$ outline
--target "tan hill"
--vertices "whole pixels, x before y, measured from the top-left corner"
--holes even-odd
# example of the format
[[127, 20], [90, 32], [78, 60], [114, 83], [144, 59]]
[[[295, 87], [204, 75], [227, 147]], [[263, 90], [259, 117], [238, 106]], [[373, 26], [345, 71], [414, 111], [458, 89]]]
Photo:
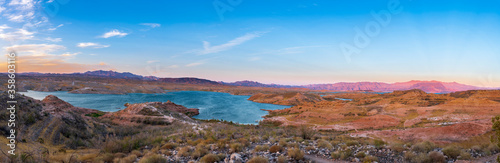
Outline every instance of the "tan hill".
[[[400, 135], [400, 138], [406, 141], [413, 140], [429, 140], [437, 142], [453, 142], [465, 140], [471, 137], [484, 134], [489, 131], [487, 126], [491, 126], [491, 118], [496, 115], [500, 115], [500, 101], [498, 101], [500, 94], [500, 90], [489, 90], [469, 91], [446, 94], [434, 94], [415, 89], [415, 90], [400, 91], [384, 94], [373, 94], [365, 95], [357, 93], [351, 93], [335, 94], [323, 97], [327, 100], [305, 103], [301, 103], [288, 109], [268, 111], [271, 114], [266, 117], [266, 121], [278, 121], [284, 125], [309, 125], [321, 130], [347, 131], [364, 133], [359, 135], [374, 134], [383, 137], [391, 138], [395, 135]], [[445, 138], [433, 133], [442, 133], [437, 130], [447, 130], [447, 136], [453, 136], [453, 138]], [[358, 130], [370, 130], [375, 129], [385, 131], [383, 132], [362, 132]], [[335, 100], [335, 98], [342, 98], [351, 97], [352, 101]], [[463, 126], [482, 126], [462, 130]], [[423, 137], [420, 135], [431, 134], [434, 136]], [[417, 134], [410, 134], [421, 131], [425, 133]], [[408, 130], [403, 133], [402, 129]], [[446, 127], [450, 125], [454, 126]]]
[[324, 100], [319, 95], [302, 93], [294, 92], [288, 92], [290, 93], [274, 94], [265, 94], [261, 93], [251, 96], [248, 100], [261, 103], [268, 103], [280, 105], [298, 105], [303, 103], [320, 101]]
[[190, 109], [185, 107], [181, 105], [178, 105], [170, 101], [165, 102], [152, 102], [132, 104], [126, 104], [127, 108], [122, 110], [104, 115], [101, 119], [109, 119], [113, 122], [119, 124], [128, 124], [137, 125], [141, 124], [162, 125], [167, 125], [172, 123], [175, 121], [179, 121], [183, 123], [190, 123], [194, 124], [198, 123], [189, 117], [193, 116], [199, 114], [198, 109]]

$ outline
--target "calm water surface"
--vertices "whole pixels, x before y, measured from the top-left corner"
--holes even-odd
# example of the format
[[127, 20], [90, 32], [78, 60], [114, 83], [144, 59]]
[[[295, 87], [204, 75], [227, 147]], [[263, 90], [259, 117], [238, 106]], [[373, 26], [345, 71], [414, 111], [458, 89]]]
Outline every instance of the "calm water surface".
[[117, 111], [125, 108], [124, 103], [163, 102], [169, 100], [177, 104], [182, 105], [188, 108], [195, 108], [200, 109], [200, 114], [193, 117], [200, 119], [221, 119], [246, 124], [256, 124], [256, 121], [264, 119], [261, 117], [268, 113], [259, 109], [274, 110], [287, 108], [290, 106], [257, 103], [247, 100], [250, 96], [231, 95], [227, 93], [196, 91], [187, 91], [171, 92], [159, 94], [145, 94], [135, 93], [123, 95], [91, 94], [73, 94], [61, 91], [57, 92], [47, 92], [29, 91], [20, 93], [39, 100], [41, 100], [48, 95], [54, 95], [67, 102], [75, 106], [80, 107], [94, 109], [102, 111], [111, 112]]

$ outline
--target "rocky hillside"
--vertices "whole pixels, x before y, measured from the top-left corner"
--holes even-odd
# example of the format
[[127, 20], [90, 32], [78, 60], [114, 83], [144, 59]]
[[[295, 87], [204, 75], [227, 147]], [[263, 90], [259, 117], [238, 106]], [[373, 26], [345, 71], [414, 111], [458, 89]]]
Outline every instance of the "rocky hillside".
[[291, 93], [273, 94], [265, 94], [261, 93], [251, 96], [248, 100], [261, 103], [267, 103], [281, 105], [298, 105], [303, 103], [312, 102], [322, 101], [323, 100], [320, 96], [313, 94], [300, 93], [294, 92], [289, 92]]
[[[70, 148], [76, 148], [80, 146], [89, 146], [93, 142], [88, 141], [92, 138], [105, 135], [106, 133], [103, 125], [89, 117], [85, 114], [99, 114], [100, 112], [96, 110], [75, 107], [68, 103], [61, 100], [55, 96], [50, 95], [41, 101], [33, 99], [29, 97], [18, 95], [18, 109], [16, 115], [18, 115], [17, 124], [18, 135], [17, 140], [20, 142], [37, 142], [58, 145], [63, 144]], [[5, 109], [0, 110], [0, 120], [5, 122], [8, 120], [10, 113]], [[8, 129], [6, 125], [1, 125], [0, 132], [5, 135]], [[7, 100], [7, 95], [5, 94], [0, 95], [0, 100], [5, 101]], [[2, 103], [2, 108], [5, 108], [7, 104]]]
[[132, 104], [125, 104], [126, 108], [122, 110], [104, 115], [102, 118], [105, 119], [109, 119], [118, 124], [128, 124], [137, 125], [141, 124], [162, 125], [167, 125], [177, 121], [184, 123], [189, 123], [193, 124], [198, 123], [189, 117], [199, 114], [199, 109], [193, 109], [187, 108], [181, 105], [178, 105], [170, 101], [166, 102], [152, 102]]

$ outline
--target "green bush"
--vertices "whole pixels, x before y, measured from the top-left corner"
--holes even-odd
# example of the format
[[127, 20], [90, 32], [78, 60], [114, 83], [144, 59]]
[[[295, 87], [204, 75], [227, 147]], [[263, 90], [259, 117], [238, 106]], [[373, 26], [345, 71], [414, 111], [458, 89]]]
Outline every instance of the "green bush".
[[340, 154], [337, 150], [336, 152], [332, 152], [331, 155], [332, 159], [336, 160], [340, 158]]
[[419, 143], [412, 146], [411, 150], [415, 152], [423, 153], [427, 153], [431, 151], [435, 148], [435, 144], [431, 142], [427, 141], [426, 141]]
[[461, 160], [470, 160], [472, 157], [470, 153], [469, 152], [461, 151], [460, 156], [458, 159]]
[[332, 147], [332, 146], [328, 141], [321, 139], [319, 140], [318, 141], [318, 147], [320, 148], [324, 148], [331, 149]]
[[379, 149], [383, 147], [386, 143], [382, 140], [378, 139], [375, 139], [373, 143], [375, 147], [375, 148]]
[[442, 151], [444, 154], [445, 155], [451, 158], [455, 159], [460, 155], [461, 151], [457, 146], [449, 146], [445, 147]]

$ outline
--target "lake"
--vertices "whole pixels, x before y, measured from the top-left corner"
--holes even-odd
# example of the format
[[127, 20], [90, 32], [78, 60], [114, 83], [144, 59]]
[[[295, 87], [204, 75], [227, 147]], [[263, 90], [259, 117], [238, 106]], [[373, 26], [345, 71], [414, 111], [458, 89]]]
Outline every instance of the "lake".
[[193, 117], [199, 119], [219, 119], [236, 122], [242, 124], [257, 124], [257, 120], [263, 120], [262, 116], [267, 115], [267, 112], [259, 109], [272, 110], [288, 108], [290, 106], [257, 103], [247, 100], [250, 96], [232, 95], [227, 93], [196, 91], [186, 91], [172, 92], [157, 94], [150, 94], [134, 93], [123, 95], [95, 94], [74, 94], [62, 91], [54, 92], [47, 92], [29, 91], [27, 92], [20, 92], [20, 93], [35, 99], [41, 100], [48, 95], [54, 95], [67, 102], [75, 106], [109, 112], [114, 112], [125, 108], [124, 103], [131, 103], [156, 102], [165, 102], [169, 100], [177, 104], [182, 105], [188, 108], [195, 108], [199, 109], [200, 114]]

